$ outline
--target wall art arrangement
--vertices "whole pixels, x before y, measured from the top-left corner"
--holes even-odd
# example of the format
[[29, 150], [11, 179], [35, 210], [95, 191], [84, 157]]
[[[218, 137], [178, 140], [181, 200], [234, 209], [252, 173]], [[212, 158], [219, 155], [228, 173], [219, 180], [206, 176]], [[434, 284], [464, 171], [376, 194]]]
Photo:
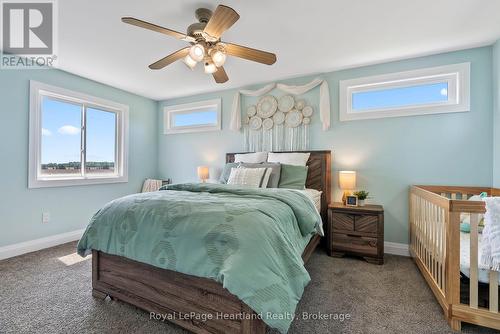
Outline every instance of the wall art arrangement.
[[[302, 99], [295, 97], [320, 86], [319, 114], [323, 131], [329, 130], [330, 124], [330, 100], [328, 84], [326, 80], [317, 78], [306, 84], [296, 86], [277, 83], [271, 83], [257, 90], [240, 90], [235, 93], [232, 106], [230, 126], [231, 131], [240, 131], [243, 127], [244, 139], [244, 148], [248, 151], [259, 151], [263, 150], [276, 151], [304, 150], [309, 148], [309, 127], [314, 110]], [[240, 94], [248, 96], [261, 97], [256, 105], [252, 105], [241, 111]], [[279, 97], [266, 95], [276, 88], [287, 94]]]
[[313, 108], [305, 103], [307, 102], [302, 99], [297, 100], [291, 95], [284, 95], [278, 98], [271, 95], [266, 95], [258, 100], [258, 104], [248, 106], [246, 110], [246, 115], [243, 116], [244, 149], [248, 151], [278, 151], [305, 150], [309, 149], [309, 128], [313, 112]]

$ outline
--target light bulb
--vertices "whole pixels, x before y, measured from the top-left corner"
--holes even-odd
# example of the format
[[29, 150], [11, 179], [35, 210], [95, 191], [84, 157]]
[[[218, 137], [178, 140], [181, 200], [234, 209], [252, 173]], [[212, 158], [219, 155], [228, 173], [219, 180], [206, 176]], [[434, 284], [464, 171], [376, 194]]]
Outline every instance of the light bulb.
[[226, 59], [226, 55], [221, 51], [220, 50], [216, 50], [216, 51], [211, 53], [211, 57], [215, 66], [220, 67], [224, 65]]
[[196, 44], [192, 46], [189, 51], [189, 55], [193, 60], [198, 61], [202, 61], [205, 55], [205, 51], [204, 47], [200, 44]]
[[205, 63], [204, 70], [206, 74], [211, 74], [216, 72], [217, 70], [217, 68], [214, 63], [209, 61], [205, 61]]
[[186, 55], [186, 56], [183, 60], [183, 61], [188, 67], [192, 69], [196, 66], [197, 62], [188, 55]]

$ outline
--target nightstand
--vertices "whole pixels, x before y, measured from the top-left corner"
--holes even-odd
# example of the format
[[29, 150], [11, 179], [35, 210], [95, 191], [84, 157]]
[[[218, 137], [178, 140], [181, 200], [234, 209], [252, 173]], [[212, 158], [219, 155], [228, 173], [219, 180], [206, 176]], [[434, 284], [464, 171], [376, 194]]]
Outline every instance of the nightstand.
[[384, 211], [382, 206], [378, 205], [367, 205], [360, 207], [352, 207], [346, 206], [341, 203], [331, 203], [328, 208], [327, 235], [327, 248], [329, 256], [341, 257], [347, 254], [363, 257], [366, 261], [376, 264], [383, 264], [384, 248]]

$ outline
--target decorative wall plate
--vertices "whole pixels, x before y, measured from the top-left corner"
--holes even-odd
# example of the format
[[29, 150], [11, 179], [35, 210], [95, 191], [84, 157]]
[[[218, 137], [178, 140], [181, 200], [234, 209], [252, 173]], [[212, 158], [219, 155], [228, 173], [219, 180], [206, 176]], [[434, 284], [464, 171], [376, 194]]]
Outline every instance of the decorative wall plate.
[[262, 124], [262, 120], [260, 117], [256, 116], [255, 116], [251, 118], [250, 117], [249, 126], [251, 130], [257, 130], [261, 128]]
[[257, 111], [256, 106], [254, 105], [252, 105], [247, 108], [247, 115], [250, 117], [255, 116]]
[[305, 100], [301, 99], [302, 100], [298, 100], [295, 104], [295, 108], [300, 111], [301, 110], [305, 107]]
[[267, 95], [260, 99], [257, 105], [257, 115], [262, 118], [266, 118], [270, 117], [276, 112], [278, 103], [275, 97], [270, 95]]
[[273, 119], [271, 118], [267, 118], [262, 121], [262, 126], [264, 130], [269, 130], [273, 128], [274, 124]]
[[273, 116], [273, 118], [274, 124], [279, 125], [283, 124], [285, 120], [285, 114], [283, 112], [279, 111], [277, 111]]
[[298, 126], [302, 123], [303, 116], [301, 112], [300, 112], [295, 109], [293, 109], [293, 110], [287, 113], [285, 120], [285, 125], [290, 128], [294, 128]]
[[279, 98], [278, 107], [280, 111], [285, 112], [285, 113], [291, 111], [294, 106], [295, 103], [294, 98], [292, 95], [284, 95]]
[[309, 125], [311, 121], [312, 120], [308, 117], [304, 117], [302, 121], [303, 124], [305, 125]]
[[302, 111], [302, 114], [306, 117], [310, 117], [313, 113], [313, 108], [310, 106], [305, 106]]

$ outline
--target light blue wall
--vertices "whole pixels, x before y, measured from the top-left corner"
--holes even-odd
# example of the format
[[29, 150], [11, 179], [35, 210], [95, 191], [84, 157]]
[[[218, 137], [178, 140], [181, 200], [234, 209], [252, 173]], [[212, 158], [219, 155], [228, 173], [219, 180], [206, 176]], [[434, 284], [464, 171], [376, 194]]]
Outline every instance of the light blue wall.
[[[91, 216], [105, 203], [118, 197], [139, 191], [145, 177], [155, 177], [157, 170], [157, 102], [138, 96], [58, 70], [0, 70], [0, 247], [7, 245], [85, 228]], [[28, 160], [29, 80], [34, 80], [92, 95], [125, 104], [130, 106], [129, 131], [129, 183], [55, 188], [27, 189]], [[50, 212], [52, 220], [47, 224], [42, 224], [42, 211]]]
[[[493, 118], [492, 107], [492, 47], [474, 49], [333, 72], [322, 75], [329, 83], [332, 109], [332, 128], [326, 132], [321, 131], [318, 115], [318, 89], [303, 96], [316, 110], [313, 120], [311, 142], [311, 149], [330, 149], [333, 153], [333, 186], [335, 197], [339, 197], [340, 193], [337, 187], [338, 170], [353, 169], [358, 171], [358, 187], [370, 191], [373, 201], [385, 205], [385, 241], [408, 243], [407, 197], [409, 184], [432, 184], [490, 186], [492, 182]], [[344, 122], [338, 122], [338, 100], [339, 80], [455, 63], [471, 62], [471, 112]], [[220, 92], [174, 99], [160, 103], [160, 107], [221, 97], [223, 101], [223, 130], [219, 132], [163, 135], [162, 118], [162, 108], [159, 108], [158, 120], [159, 128], [159, 175], [164, 178], [169, 177], [175, 182], [191, 181], [196, 180], [196, 166], [206, 164], [214, 168], [223, 166], [225, 152], [241, 151], [243, 147], [243, 135], [229, 131], [230, 109], [235, 89]], [[288, 84], [302, 84], [311, 80], [312, 76], [283, 81]], [[256, 100], [245, 97], [242, 102], [243, 108]], [[283, 92], [273, 92], [279, 97]]]
[[494, 163], [493, 164], [493, 187], [500, 187], [500, 119], [500, 39], [493, 46], [493, 52], [492, 50], [493, 58], [493, 92], [494, 114], [493, 154]]

